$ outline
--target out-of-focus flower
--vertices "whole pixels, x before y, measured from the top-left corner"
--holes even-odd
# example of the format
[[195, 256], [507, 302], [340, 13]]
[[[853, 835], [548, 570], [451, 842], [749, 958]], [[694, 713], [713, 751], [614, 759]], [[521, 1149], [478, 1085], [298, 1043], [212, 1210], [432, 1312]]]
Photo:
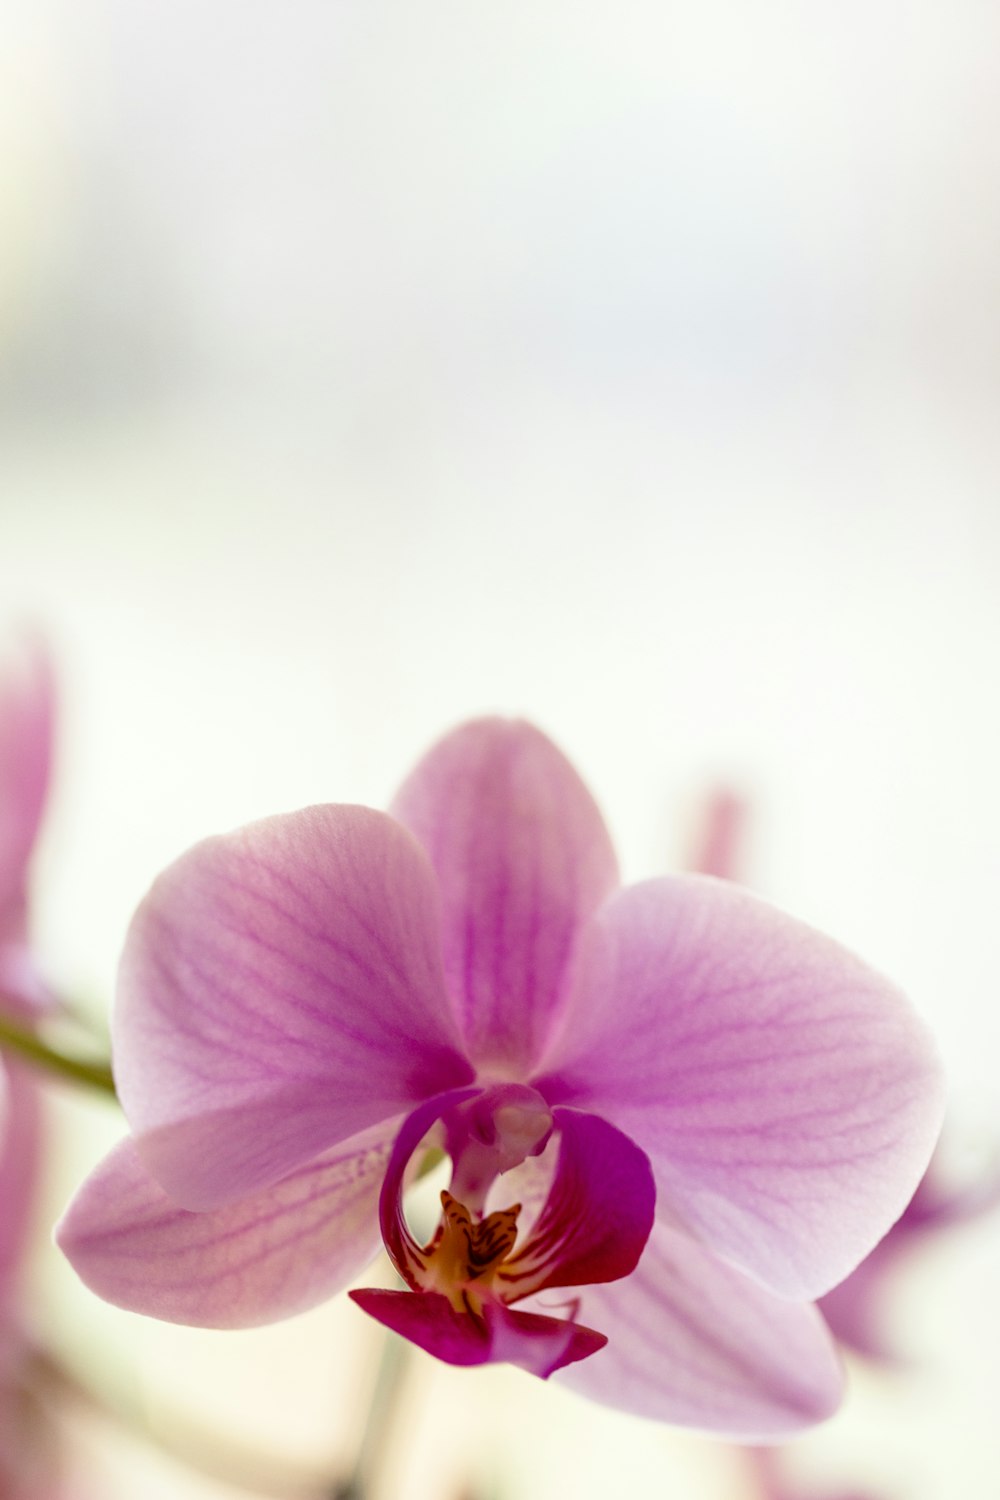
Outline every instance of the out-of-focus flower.
[[[12, 1057], [3, 1068], [4, 1109], [0, 1118], [0, 1495], [5, 1500], [40, 1500], [57, 1492], [57, 1459], [50, 1426], [31, 1374], [37, 1361], [23, 1319], [23, 1273], [41, 1164], [42, 1100], [36, 1074]], [[21, 640], [0, 665], [0, 1012], [22, 1024], [31, 1024], [46, 996], [28, 947], [27, 891], [30, 859], [43, 812], [50, 770], [53, 709], [52, 679], [47, 657], [38, 642]]]
[[53, 720], [53, 687], [49, 659], [38, 641], [24, 637], [12, 645], [0, 663], [0, 1003], [7, 1012], [27, 1017], [45, 996], [28, 944], [28, 874], [30, 859], [42, 817], [50, 774]]
[[50, 1422], [33, 1377], [36, 1360], [28, 1330], [23, 1326], [21, 1274], [26, 1256], [40, 1165], [41, 1117], [40, 1085], [25, 1066], [13, 1062], [6, 1071], [6, 1099], [5, 1126], [0, 1143], [0, 1495], [5, 1500], [38, 1500], [56, 1494], [58, 1459]]
[[[165, 1319], [230, 1328], [277, 1319], [319, 1302], [358, 1274], [377, 1249], [378, 1228], [409, 1290], [355, 1292], [366, 1310], [442, 1358], [462, 1365], [502, 1359], [560, 1378], [597, 1399], [660, 1419], [759, 1437], [790, 1432], [831, 1412], [840, 1396], [840, 1363], [811, 1299], [847, 1274], [903, 1208], [925, 1166], [940, 1124], [941, 1082], [933, 1048], [905, 999], [839, 945], [727, 882], [684, 875], [619, 889], [615, 856], [595, 803], [561, 753], [531, 725], [483, 719], [450, 734], [417, 766], [387, 815], [353, 805], [309, 807], [197, 845], [160, 876], [134, 918], [123, 955], [113, 1027], [116, 1080], [133, 1132], [84, 1183], [59, 1228], [60, 1243], [86, 1282], [109, 1301]], [[436, 1234], [422, 1245], [406, 1226], [401, 1195], [432, 1144], [448, 1152], [453, 1173]]]
[[720, 786], [712, 790], [695, 830], [688, 867], [699, 873], [729, 880], [740, 879], [749, 809], [745, 798], [732, 787]]
[[779, 1453], [765, 1448], [747, 1449], [747, 1459], [755, 1473], [757, 1483], [755, 1492], [761, 1500], [882, 1500], [873, 1491], [857, 1489], [841, 1490], [805, 1488], [790, 1481], [784, 1473]]
[[846, 1279], [820, 1299], [819, 1308], [838, 1341], [857, 1354], [887, 1364], [899, 1363], [901, 1358], [887, 1337], [884, 1326], [892, 1282], [904, 1261], [921, 1245], [931, 1242], [941, 1233], [984, 1216], [1000, 1207], [1000, 1163], [995, 1159], [961, 1187], [949, 1187], [937, 1152], [905, 1211], [875, 1248]]

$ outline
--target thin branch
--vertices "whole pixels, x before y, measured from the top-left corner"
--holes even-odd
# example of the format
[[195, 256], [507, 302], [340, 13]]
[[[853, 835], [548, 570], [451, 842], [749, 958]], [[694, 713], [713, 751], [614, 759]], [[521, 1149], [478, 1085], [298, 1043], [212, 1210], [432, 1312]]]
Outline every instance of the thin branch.
[[67, 1054], [48, 1044], [36, 1032], [18, 1025], [0, 1012], [0, 1051], [9, 1050], [39, 1069], [61, 1076], [103, 1092], [113, 1098], [118, 1098], [110, 1065], [102, 1062], [93, 1062]]

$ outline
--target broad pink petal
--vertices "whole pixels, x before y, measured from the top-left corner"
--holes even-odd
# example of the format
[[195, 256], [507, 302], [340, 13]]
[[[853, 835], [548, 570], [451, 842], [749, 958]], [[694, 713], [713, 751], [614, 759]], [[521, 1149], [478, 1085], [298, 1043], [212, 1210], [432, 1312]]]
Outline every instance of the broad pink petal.
[[441, 978], [435, 881], [424, 853], [406, 831], [385, 814], [350, 806], [319, 806], [267, 820], [196, 846], [160, 876], [134, 918], [123, 955], [113, 1022], [114, 1064], [119, 1093], [142, 1156], [169, 1195], [189, 1209], [220, 1206], [277, 1181], [318, 1152], [408, 1108], [420, 1098], [469, 1079], [473, 1072], [462, 1054]]
[[391, 809], [428, 850], [442, 889], [445, 972], [471, 1058], [483, 1067], [502, 1067], [512, 1076], [523, 1075], [539, 1055], [562, 1002], [567, 965], [581, 924], [617, 883], [617, 865], [605, 826], [589, 792], [559, 750], [540, 731], [523, 722], [484, 718], [461, 727], [430, 750], [401, 789]]
[[831, 940], [730, 883], [692, 876], [651, 881], [622, 893], [603, 908], [580, 959], [580, 990], [562, 1033], [546, 1060], [549, 1072], [534, 1083], [552, 1105], [562, 1101], [593, 1109], [620, 1125], [652, 1158], [659, 1196], [707, 1244], [783, 1295], [813, 1297], [844, 1277], [901, 1214], [930, 1156], [943, 1113], [941, 1073], [930, 1037], [903, 996], [881, 977]]
[[42, 1139], [42, 1094], [37, 1072], [13, 1059], [5, 1058], [0, 1080], [0, 1091], [5, 1096], [0, 1104], [0, 1318], [18, 1295], [17, 1274], [27, 1252], [27, 1243], [38, 1190]]
[[368, 1314], [448, 1364], [468, 1366], [494, 1362], [509, 1362], [544, 1379], [566, 1365], [587, 1358], [605, 1345], [604, 1336], [568, 1320], [515, 1311], [498, 1304], [487, 1304], [483, 1320], [454, 1310], [445, 1296], [438, 1293], [398, 1292], [376, 1289], [352, 1290], [349, 1295]]
[[58, 1243], [84, 1282], [99, 1296], [119, 1306], [163, 1320], [214, 1328], [244, 1328], [292, 1316], [334, 1295], [368, 1264], [379, 1250], [378, 1197], [396, 1121], [361, 1134], [301, 1166], [277, 1184], [223, 1208], [193, 1213], [171, 1202], [146, 1169], [130, 1138], [119, 1144], [82, 1185], [55, 1231]]
[[25, 636], [9, 649], [0, 665], [0, 939], [7, 936], [6, 923], [12, 908], [17, 908], [23, 896], [27, 865], [39, 827], [49, 780], [53, 729], [54, 697], [50, 663], [39, 641]]
[[[607, 1348], [559, 1381], [602, 1403], [657, 1420], [699, 1428], [748, 1441], [784, 1438], [829, 1416], [839, 1404], [843, 1381], [839, 1358], [822, 1320], [812, 1305], [781, 1300], [683, 1234], [658, 1221], [637, 1270], [626, 1279], [604, 1286], [578, 1288], [579, 1316], [608, 1335]], [[544, 1296], [533, 1303], [541, 1311], [551, 1300]]]
[[559, 1156], [547, 1200], [526, 1241], [497, 1272], [497, 1287], [509, 1301], [546, 1288], [610, 1281], [629, 1275], [638, 1262], [654, 1222], [655, 1187], [648, 1159], [630, 1139], [601, 1118], [568, 1108], [558, 1108], [553, 1113], [559, 1135]]

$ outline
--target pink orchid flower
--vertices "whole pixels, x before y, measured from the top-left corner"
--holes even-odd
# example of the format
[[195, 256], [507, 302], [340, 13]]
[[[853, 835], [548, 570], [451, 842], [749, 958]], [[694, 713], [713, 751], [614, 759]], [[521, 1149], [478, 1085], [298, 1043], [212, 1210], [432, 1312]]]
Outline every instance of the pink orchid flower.
[[[811, 1300], [845, 1276], [903, 1209], [928, 1159], [940, 1124], [942, 1084], [933, 1046], [906, 1000], [887, 982], [831, 940], [729, 883], [693, 875], [653, 880], [622, 890], [609, 837], [593, 800], [563, 755], [531, 725], [491, 719], [468, 723], [435, 746], [403, 786], [389, 815], [356, 806], [316, 806], [198, 844], [161, 875], [135, 915], [125, 946], [112, 1026], [116, 1080], [132, 1132], [82, 1185], [56, 1233], [85, 1283], [110, 1302], [164, 1319], [225, 1328], [267, 1322], [315, 1305], [358, 1276], [383, 1240], [406, 1288], [351, 1293], [378, 1320], [453, 1364], [509, 1361], [619, 1407], [664, 1420], [758, 1438], [788, 1434], [832, 1412], [842, 1391], [839, 1357]], [[405, 1219], [403, 1194], [432, 1145], [445, 1149], [453, 1172], [436, 1233], [423, 1244]]]

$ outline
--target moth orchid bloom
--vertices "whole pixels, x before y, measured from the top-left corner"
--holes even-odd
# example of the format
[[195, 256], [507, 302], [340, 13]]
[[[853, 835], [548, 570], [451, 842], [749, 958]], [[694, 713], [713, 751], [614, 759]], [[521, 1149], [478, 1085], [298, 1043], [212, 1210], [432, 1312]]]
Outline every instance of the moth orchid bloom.
[[[840, 1361], [810, 1300], [844, 1277], [902, 1210], [927, 1162], [939, 1126], [941, 1084], [933, 1047], [913, 1010], [891, 985], [829, 939], [727, 882], [685, 875], [620, 889], [611, 841], [589, 792], [553, 743], [528, 724], [486, 718], [453, 731], [421, 761], [386, 814], [355, 806], [317, 806], [198, 844], [161, 875], [135, 915], [124, 948], [113, 1022], [115, 1080], [132, 1132], [81, 1186], [57, 1233], [83, 1280], [108, 1301], [165, 1319], [221, 1327], [261, 1323], [300, 1311], [348, 1284], [384, 1242], [405, 1288], [352, 1293], [370, 1314], [452, 1364], [511, 1361], [544, 1378], [554, 1373], [594, 1398], [660, 1419], [758, 1438], [791, 1432], [831, 1412], [840, 1397]], [[437, 1229], [425, 1243], [408, 1226], [402, 1201], [409, 1183], [435, 1145], [450, 1157], [452, 1174]]]

